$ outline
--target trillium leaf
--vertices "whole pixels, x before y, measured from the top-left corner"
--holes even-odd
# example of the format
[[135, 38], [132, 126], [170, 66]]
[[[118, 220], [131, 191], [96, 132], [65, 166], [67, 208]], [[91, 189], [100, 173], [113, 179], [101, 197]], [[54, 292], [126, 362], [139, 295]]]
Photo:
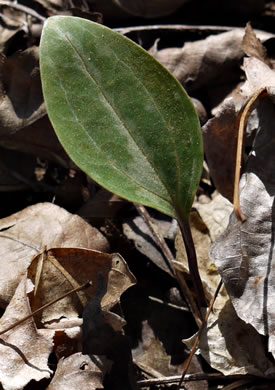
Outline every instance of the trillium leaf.
[[103, 26], [80, 18], [65, 16], [56, 16], [48, 19], [45, 23], [41, 40], [41, 57], [40, 62], [43, 91], [49, 117], [62, 144], [74, 162], [85, 172], [102, 186], [128, 200], [152, 207], [166, 214], [179, 219], [187, 219], [200, 178], [203, 158], [203, 148], [199, 121], [191, 100], [177, 80], [160, 64], [142, 48], [118, 33]]

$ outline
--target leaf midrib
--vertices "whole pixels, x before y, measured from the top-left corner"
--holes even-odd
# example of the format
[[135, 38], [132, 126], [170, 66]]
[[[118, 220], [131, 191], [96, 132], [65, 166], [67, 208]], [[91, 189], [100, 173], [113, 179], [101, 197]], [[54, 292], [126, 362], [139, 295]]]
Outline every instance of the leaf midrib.
[[[133, 142], [144, 157], [150, 166], [153, 172], [155, 173], [163, 187], [164, 187], [170, 199], [170, 202], [168, 201], [174, 209], [173, 202], [173, 197], [169, 189], [156, 170], [152, 162], [145, 153], [144, 151], [137, 142], [129, 128], [126, 125], [122, 119], [113, 105], [108, 98], [106, 94], [96, 78], [92, 75], [86, 65], [85, 61], [66, 33], [64, 35], [70, 45], [75, 52], [78, 56], [85, 70], [88, 75], [94, 82], [97, 86], [106, 102], [112, 110], [115, 115], [119, 120], [121, 124], [124, 128], [131, 138]], [[152, 191], [142, 185], [134, 180], [127, 174], [122, 171], [114, 164], [118, 171], [122, 172], [136, 184], [142, 187], [146, 190], [161, 198], [167, 202], [167, 199]], [[86, 133], [90, 139], [92, 139], [86, 129], [81, 126]], [[94, 141], [93, 142], [102, 153], [102, 150], [98, 147]], [[152, 96], [149, 93], [146, 88], [145, 88], [150, 97]], [[113, 161], [108, 158], [109, 161]], [[133, 73], [136, 78], [140, 81]], [[164, 122], [166, 122], [163, 117]], [[105, 155], [107, 153], [103, 152]]]

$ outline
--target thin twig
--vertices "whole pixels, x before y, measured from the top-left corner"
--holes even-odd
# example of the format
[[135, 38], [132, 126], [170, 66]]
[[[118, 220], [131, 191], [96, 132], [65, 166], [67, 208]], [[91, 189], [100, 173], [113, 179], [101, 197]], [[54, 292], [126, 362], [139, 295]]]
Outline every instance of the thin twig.
[[255, 108], [255, 107], [258, 102], [259, 97], [268, 96], [267, 92], [266, 87], [257, 91], [252, 97], [247, 104], [242, 114], [241, 115], [238, 134], [237, 148], [236, 157], [235, 176], [234, 185], [234, 193], [233, 197], [234, 211], [237, 218], [243, 223], [246, 219], [245, 215], [242, 213], [240, 205], [240, 190], [239, 186], [242, 167], [243, 154], [245, 135], [245, 129], [247, 125], [249, 117], [251, 113]]
[[92, 282], [88, 281], [87, 282], [80, 286], [66, 293], [52, 301], [46, 304], [41, 307], [23, 318], [14, 324], [11, 325], [5, 329], [1, 331], [0, 330], [0, 335], [1, 335], [7, 332], [16, 327], [27, 320], [35, 315], [39, 312], [43, 310], [69, 295], [73, 293], [75, 293], [83, 289], [85, 289], [91, 286]]
[[0, 0], [0, 6], [7, 6], [15, 9], [32, 16], [37, 19], [44, 23], [46, 20], [47, 19], [36, 12], [36, 11], [28, 7], [18, 3], [10, 1]]
[[177, 390], [180, 390], [183, 381], [191, 363], [193, 357], [197, 349], [200, 339], [203, 330], [207, 323], [210, 314], [212, 310], [217, 296], [221, 288], [223, 283], [222, 279], [221, 279], [218, 286], [212, 299], [209, 307], [207, 311], [207, 313], [201, 326], [196, 337], [196, 339], [193, 346], [184, 369], [183, 372], [181, 379], [177, 387]]
[[169, 302], [164, 301], [158, 298], [152, 296], [148, 296], [149, 300], [156, 302], [165, 306], [173, 308], [181, 311], [190, 312], [189, 308], [173, 304]]
[[[186, 374], [184, 380], [185, 382], [192, 381], [201, 381], [205, 380], [210, 381], [217, 381], [246, 380], [254, 381], [257, 379], [262, 379], [268, 381], [274, 381], [274, 379], [270, 378], [257, 377], [252, 375], [228, 375], [226, 376], [222, 374], [216, 373], [194, 373], [192, 374]], [[137, 382], [140, 387], [145, 387], [161, 385], [174, 384], [180, 382], [182, 376], [178, 375], [177, 376], [161, 377], [141, 380]]]

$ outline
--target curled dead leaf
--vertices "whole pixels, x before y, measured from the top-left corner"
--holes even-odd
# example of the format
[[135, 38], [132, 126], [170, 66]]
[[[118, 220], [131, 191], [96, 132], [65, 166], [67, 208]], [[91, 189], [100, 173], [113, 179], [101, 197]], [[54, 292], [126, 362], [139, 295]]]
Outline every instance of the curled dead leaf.
[[102, 252], [80, 248], [53, 248], [35, 257], [28, 269], [28, 276], [35, 285], [35, 293], [31, 298], [31, 306], [33, 311], [50, 301], [77, 287], [89, 280], [93, 283], [90, 288], [68, 296], [67, 297], [44, 310], [38, 318], [44, 324], [54, 322], [57, 328], [61, 319], [67, 319], [72, 320], [79, 317], [90, 299], [95, 298], [99, 293], [102, 298], [101, 305], [103, 309], [108, 310], [120, 301], [120, 295], [134, 283], [135, 279], [128, 268], [127, 264], [119, 254], [107, 254]]
[[80, 217], [69, 213], [65, 210], [57, 206], [50, 203], [41, 203], [29, 207], [9, 217], [0, 220], [0, 238], [1, 246], [0, 253], [2, 258], [5, 258], [5, 262], [1, 264], [0, 283], [0, 304], [5, 307], [11, 298], [16, 288], [31, 262], [33, 257], [36, 256], [44, 250], [45, 246], [48, 248], [55, 247], [78, 247], [89, 248], [104, 251], [108, 251], [109, 247], [107, 241], [99, 231], [91, 226]]

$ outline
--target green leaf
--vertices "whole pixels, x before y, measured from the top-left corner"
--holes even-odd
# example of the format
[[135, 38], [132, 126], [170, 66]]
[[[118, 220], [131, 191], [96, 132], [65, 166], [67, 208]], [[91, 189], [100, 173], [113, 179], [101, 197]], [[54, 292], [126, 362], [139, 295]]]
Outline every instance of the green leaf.
[[200, 178], [202, 168], [203, 152], [201, 132], [198, 118], [192, 103], [183, 88], [169, 72], [142, 48], [118, 33], [98, 24], [80, 18], [65, 16], [56, 16], [48, 19], [45, 23], [41, 40], [40, 58], [43, 92], [50, 120], [63, 146], [74, 162], [92, 178], [102, 186], [128, 200], [152, 207], [168, 215], [181, 219], [187, 219]]

